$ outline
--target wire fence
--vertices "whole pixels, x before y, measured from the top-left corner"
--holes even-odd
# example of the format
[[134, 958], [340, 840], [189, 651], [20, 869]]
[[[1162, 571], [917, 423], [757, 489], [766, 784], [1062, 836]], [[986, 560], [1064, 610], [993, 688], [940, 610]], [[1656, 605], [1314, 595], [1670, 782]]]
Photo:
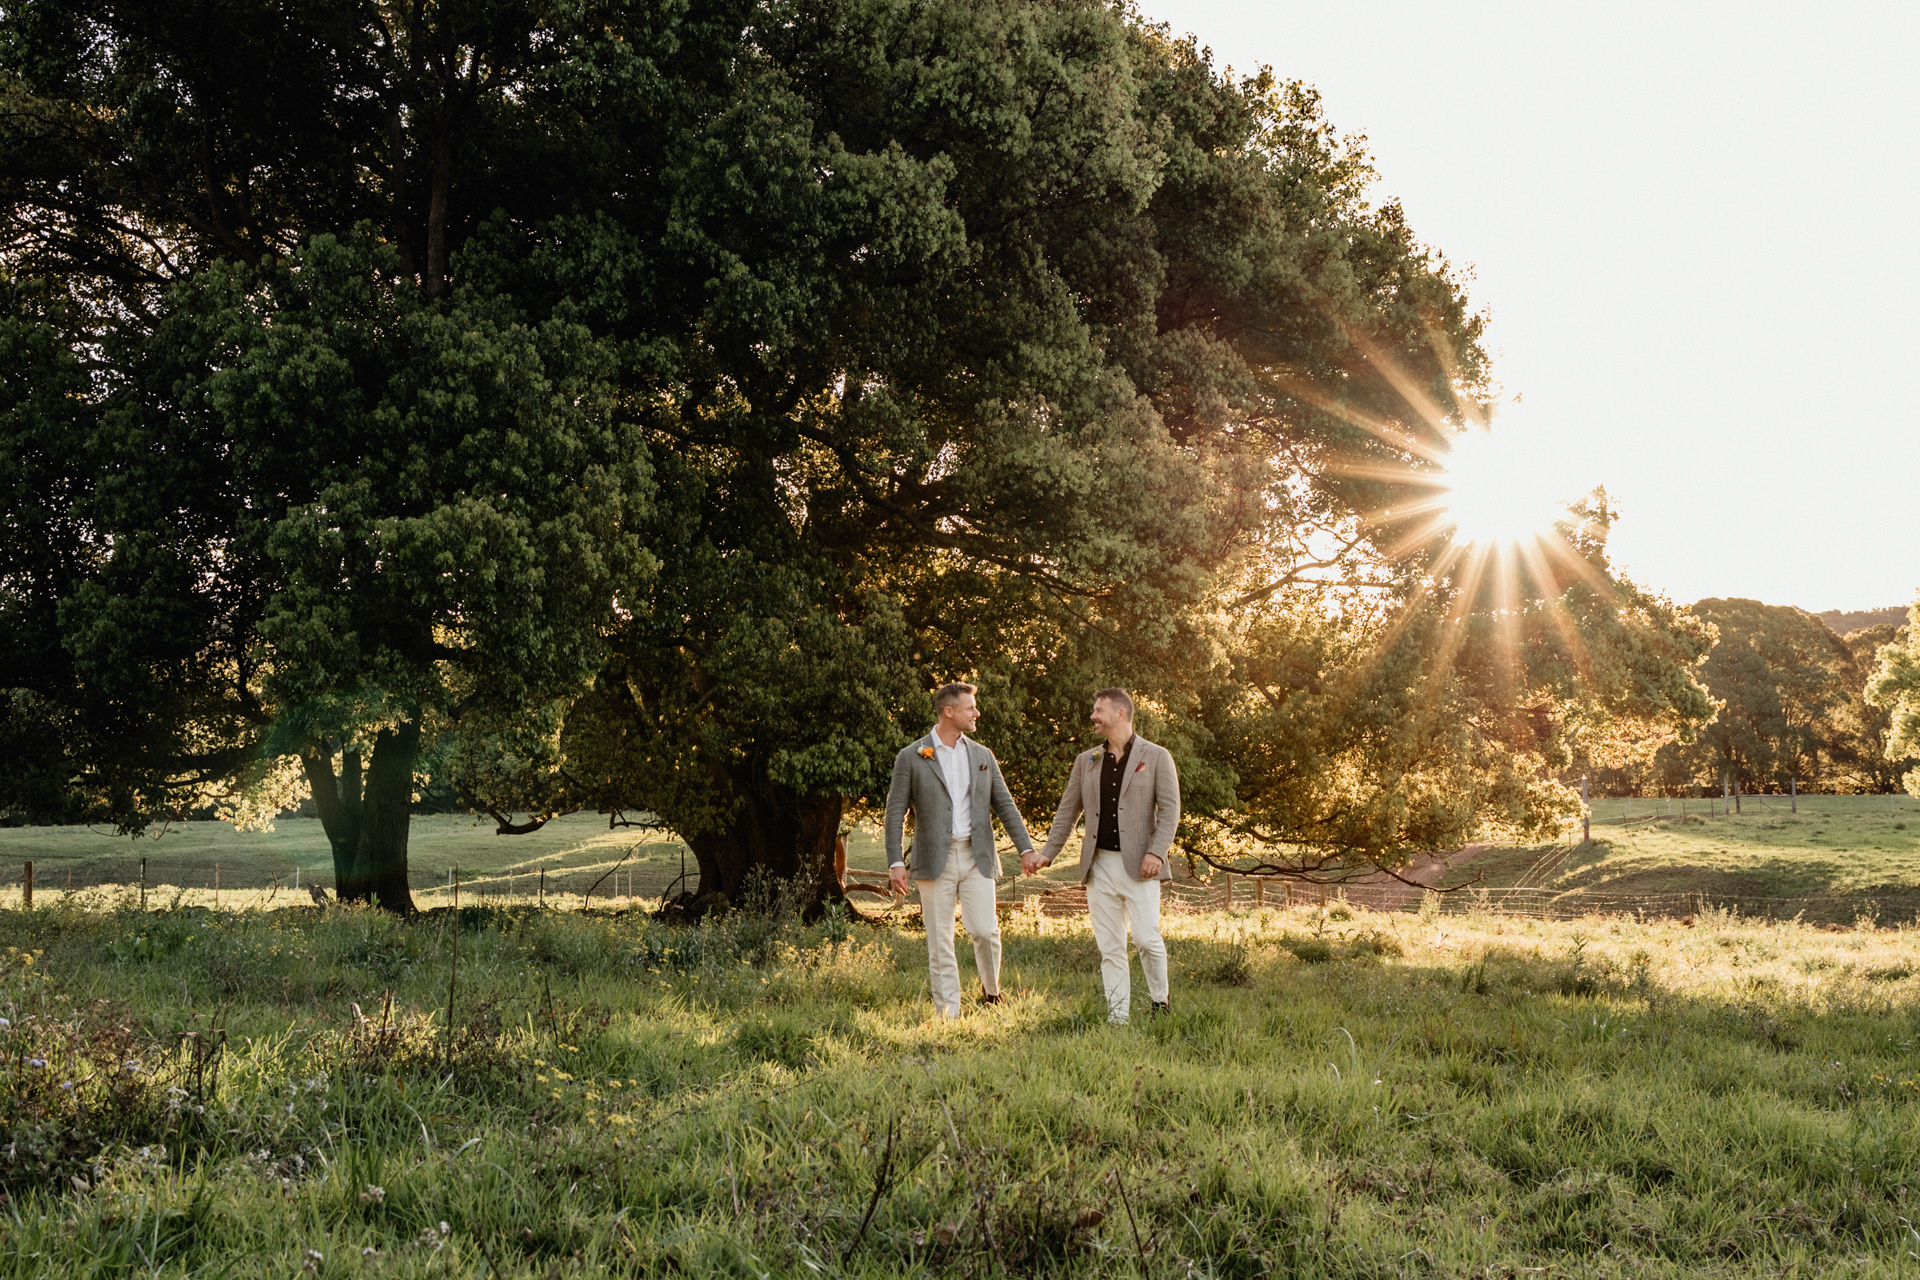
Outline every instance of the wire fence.
[[[333, 874], [290, 863], [283, 867], [263, 865], [258, 858], [229, 862], [149, 856], [144, 858], [91, 858], [69, 861], [23, 861], [0, 869], [0, 908], [19, 908], [65, 900], [129, 901], [142, 907], [197, 906], [252, 909], [308, 904], [335, 897]], [[464, 905], [545, 905], [559, 909], [658, 902], [682, 878], [676, 870], [602, 863], [588, 866], [535, 866], [477, 872], [458, 868], [410, 871], [407, 884], [418, 908], [427, 909], [451, 904], [456, 895]], [[689, 867], [686, 885], [696, 878]]]

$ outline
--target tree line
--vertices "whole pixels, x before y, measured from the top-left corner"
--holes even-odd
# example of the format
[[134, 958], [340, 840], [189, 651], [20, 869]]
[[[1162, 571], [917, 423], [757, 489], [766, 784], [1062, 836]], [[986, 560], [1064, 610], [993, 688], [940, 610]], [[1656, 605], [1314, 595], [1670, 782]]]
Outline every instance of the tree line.
[[1716, 641], [1698, 670], [1703, 685], [1719, 705], [1713, 720], [1690, 741], [1669, 740], [1632, 760], [1592, 768], [1589, 781], [1599, 795], [1717, 795], [1730, 786], [1747, 793], [1798, 790], [1842, 794], [1883, 794], [1898, 789], [1919, 763], [1912, 735], [1900, 733], [1896, 689], [1885, 675], [1909, 649], [1911, 628], [1882, 621], [1840, 635], [1808, 611], [1745, 599], [1708, 598], [1692, 604], [1688, 612], [1714, 626]]
[[1220, 71], [1205, 51], [1124, 9], [1073, 0], [310, 1], [264, 9], [227, 0], [25, 0], [0, 13], [0, 504], [0, 807], [131, 830], [205, 806], [248, 823], [310, 796], [333, 847], [339, 893], [407, 911], [406, 838], [414, 792], [430, 777], [513, 833], [576, 810], [647, 813], [687, 841], [701, 872], [688, 909], [723, 908], [757, 872], [809, 882], [825, 902], [835, 835], [884, 792], [890, 755], [928, 724], [928, 690], [953, 677], [979, 684], [987, 735], [1027, 808], [1058, 792], [1093, 688], [1126, 683], [1187, 784], [1184, 848], [1223, 858], [1251, 849], [1311, 874], [1397, 862], [1487, 832], [1539, 836], [1576, 809], [1572, 766], [1689, 738], [1714, 712], [1696, 673], [1711, 626], [1612, 572], [1603, 493], [1572, 512], [1543, 561], [1490, 573], [1423, 514], [1449, 439], [1484, 424], [1494, 397], [1482, 330], [1456, 270], [1373, 191], [1372, 163], [1303, 83]]

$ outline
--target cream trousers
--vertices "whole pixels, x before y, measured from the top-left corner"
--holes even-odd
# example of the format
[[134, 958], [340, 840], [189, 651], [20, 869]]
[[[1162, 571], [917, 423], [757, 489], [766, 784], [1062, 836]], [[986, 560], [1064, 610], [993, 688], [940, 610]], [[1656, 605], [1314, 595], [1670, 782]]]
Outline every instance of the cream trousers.
[[1158, 878], [1143, 880], [1128, 876], [1121, 856], [1112, 852], [1097, 852], [1086, 888], [1091, 924], [1101, 956], [1102, 973], [1111, 1024], [1124, 1024], [1129, 1020], [1131, 998], [1128, 941], [1129, 923], [1150, 999], [1156, 1003], [1166, 1002], [1169, 990], [1166, 948], [1159, 929], [1161, 883]]
[[978, 970], [985, 993], [998, 994], [1002, 947], [995, 900], [994, 881], [981, 873], [975, 863], [969, 837], [951, 839], [944, 871], [936, 880], [917, 880], [928, 944], [931, 995], [942, 1017], [957, 1017], [960, 1009], [961, 991], [954, 930], [956, 909], [972, 940]]

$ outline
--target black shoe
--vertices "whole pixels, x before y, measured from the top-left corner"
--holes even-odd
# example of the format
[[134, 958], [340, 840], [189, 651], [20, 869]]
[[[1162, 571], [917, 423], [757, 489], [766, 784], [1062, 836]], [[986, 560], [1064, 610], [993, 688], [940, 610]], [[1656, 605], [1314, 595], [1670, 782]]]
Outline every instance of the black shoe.
[[1170, 1000], [1166, 1001], [1153, 1002], [1151, 1006], [1151, 1015], [1170, 1015]]
[[983, 988], [980, 1002], [984, 1005], [996, 1005], [1002, 1003], [1003, 999], [1003, 993], [986, 993]]

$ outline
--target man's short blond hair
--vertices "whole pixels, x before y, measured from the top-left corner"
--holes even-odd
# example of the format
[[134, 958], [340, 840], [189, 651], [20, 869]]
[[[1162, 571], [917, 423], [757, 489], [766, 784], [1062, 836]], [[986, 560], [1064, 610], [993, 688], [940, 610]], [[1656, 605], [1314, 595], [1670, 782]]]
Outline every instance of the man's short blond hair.
[[933, 701], [936, 718], [947, 707], [956, 704], [965, 696], [978, 694], [976, 686], [965, 682], [951, 682], [940, 687], [933, 695]]

